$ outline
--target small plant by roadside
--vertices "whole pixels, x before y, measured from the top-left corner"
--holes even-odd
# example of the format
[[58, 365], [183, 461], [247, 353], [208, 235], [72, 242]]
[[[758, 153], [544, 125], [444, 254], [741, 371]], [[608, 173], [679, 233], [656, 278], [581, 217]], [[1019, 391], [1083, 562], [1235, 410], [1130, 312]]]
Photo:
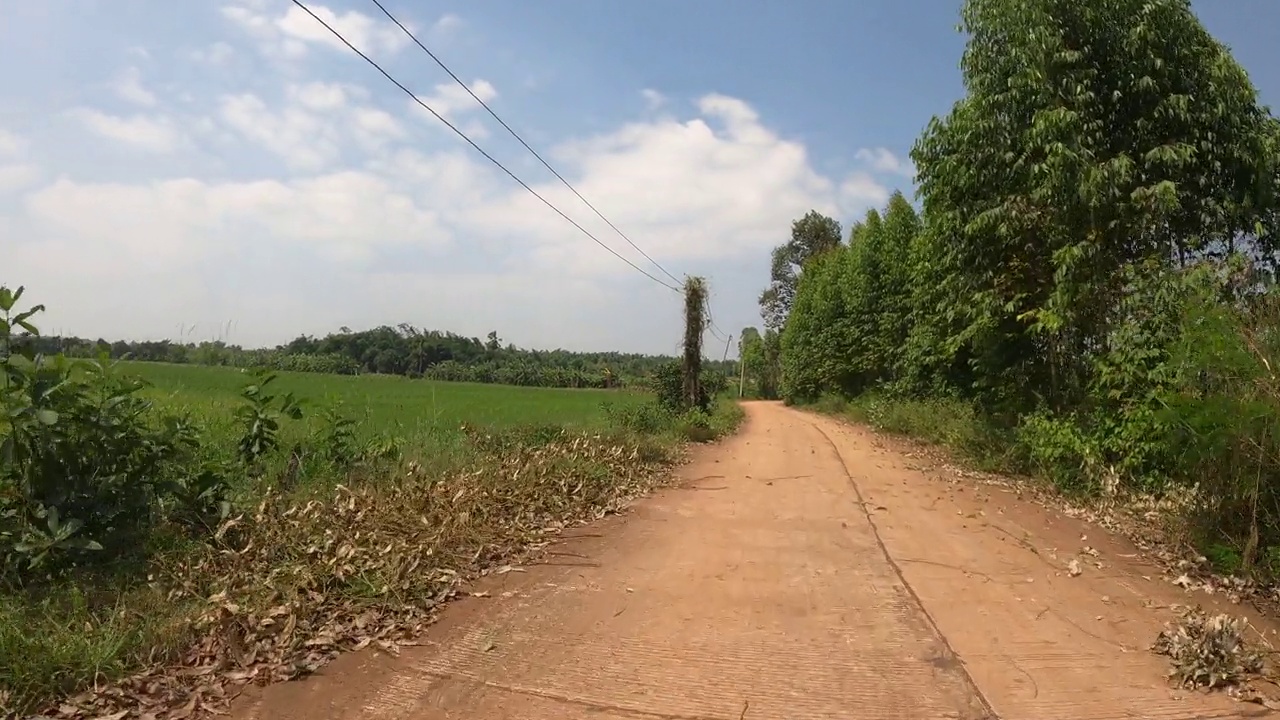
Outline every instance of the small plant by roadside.
[[361, 454], [355, 431], [356, 421], [345, 414], [341, 406], [336, 404], [322, 410], [321, 415], [323, 423], [319, 441], [321, 455], [335, 468], [348, 468], [359, 460]]
[[242, 434], [238, 443], [239, 456], [246, 466], [260, 471], [260, 460], [279, 446], [280, 421], [285, 418], [299, 420], [303, 415], [301, 405], [290, 391], [277, 396], [268, 390], [278, 377], [274, 372], [259, 368], [249, 371], [255, 381], [243, 388], [241, 392], [244, 403], [236, 410], [236, 416], [241, 424]]
[[678, 422], [678, 429], [684, 437], [693, 442], [708, 442], [715, 439], [716, 435], [711, 414], [703, 410], [694, 408], [681, 415]]
[[1160, 633], [1152, 649], [1155, 653], [1169, 657], [1172, 665], [1169, 675], [1181, 687], [1192, 689], [1200, 688], [1213, 689], [1242, 683], [1261, 671], [1263, 666], [1262, 656], [1249, 648], [1242, 635], [1248, 621], [1223, 614], [1209, 616], [1200, 607], [1184, 609], [1179, 619]]
[[605, 405], [605, 411], [612, 425], [641, 433], [655, 433], [670, 425], [672, 420], [671, 412], [656, 402], [651, 402], [639, 405], [625, 405], [609, 404]]

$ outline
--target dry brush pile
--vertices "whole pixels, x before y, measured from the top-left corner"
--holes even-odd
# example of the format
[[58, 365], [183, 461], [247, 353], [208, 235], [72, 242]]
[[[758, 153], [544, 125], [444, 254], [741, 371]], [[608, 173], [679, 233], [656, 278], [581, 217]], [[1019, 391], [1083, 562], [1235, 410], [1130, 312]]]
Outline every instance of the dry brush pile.
[[171, 604], [192, 608], [187, 646], [177, 657], [157, 657], [149, 667], [122, 681], [87, 691], [45, 710], [54, 718], [149, 718], [175, 720], [224, 710], [243, 685], [287, 680], [310, 673], [343, 652], [373, 645], [391, 651], [431, 623], [436, 606], [451, 597], [461, 580], [537, 548], [564, 527], [616, 511], [662, 478], [666, 463], [630, 442], [598, 436], [561, 434], [550, 442], [490, 448], [471, 470], [433, 478], [410, 463], [392, 477], [298, 499], [268, 491], [253, 510], [226, 520], [207, 545], [156, 560], [151, 582]]

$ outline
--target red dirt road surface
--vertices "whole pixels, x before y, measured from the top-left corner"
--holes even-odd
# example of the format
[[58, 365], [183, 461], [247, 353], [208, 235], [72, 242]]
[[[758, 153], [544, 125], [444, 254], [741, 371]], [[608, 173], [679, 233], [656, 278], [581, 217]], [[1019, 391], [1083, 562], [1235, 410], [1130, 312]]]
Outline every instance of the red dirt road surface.
[[[941, 478], [862, 429], [769, 403], [751, 403], [743, 430], [735, 438], [704, 450], [682, 472], [685, 483], [637, 503], [631, 512], [575, 531], [534, 566], [487, 578], [471, 589], [480, 595], [452, 604], [422, 642], [396, 658], [364, 652], [341, 658], [312, 679], [252, 691], [236, 710], [240, 720], [647, 719], [664, 720], [754, 720], [976, 718], [1067, 720], [1235, 718], [1267, 715], [1264, 709], [1215, 695], [1173, 690], [1164, 681], [1165, 662], [1147, 650], [1175, 604], [1192, 602], [1118, 540], [996, 489]], [[1079, 558], [1080, 575], [1067, 571], [1070, 558]], [[1078, 556], [1086, 544], [1099, 553]]]

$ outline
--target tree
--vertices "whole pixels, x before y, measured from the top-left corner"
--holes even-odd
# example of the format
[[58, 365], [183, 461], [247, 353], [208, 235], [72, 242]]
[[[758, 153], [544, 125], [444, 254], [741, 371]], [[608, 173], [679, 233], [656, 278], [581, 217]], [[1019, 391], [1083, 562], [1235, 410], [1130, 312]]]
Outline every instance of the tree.
[[915, 271], [912, 250], [923, 228], [916, 210], [900, 192], [894, 192], [885, 209], [883, 226], [875, 253], [879, 258], [877, 284], [879, 295], [876, 311], [877, 353], [876, 363], [881, 379], [898, 381], [905, 372], [903, 352], [910, 332]]
[[766, 328], [780, 331], [790, 313], [799, 277], [805, 264], [812, 258], [839, 246], [841, 241], [841, 228], [839, 222], [812, 209], [798, 220], [793, 222], [790, 240], [774, 249], [771, 262], [771, 279], [769, 287], [760, 295], [759, 302]]
[[764, 351], [762, 338], [757, 328], [748, 326], [741, 330], [739, 344], [739, 361], [741, 365], [740, 371], [744, 379], [749, 378], [754, 385], [763, 369]]
[[1085, 389], [1090, 356], [1103, 344], [1111, 308], [1122, 291], [1122, 269], [1150, 257], [1187, 260], [1231, 248], [1257, 226], [1259, 209], [1273, 201], [1263, 166], [1270, 124], [1243, 70], [1196, 19], [1187, 0], [966, 0], [961, 28], [970, 35], [961, 65], [968, 94], [945, 118], [933, 120], [912, 152], [941, 270], [947, 315], [956, 321], [947, 343], [968, 353], [979, 382], [978, 395], [989, 405], [1024, 407], [1041, 399], [1053, 406], [1070, 405]]
[[914, 209], [901, 193], [894, 193], [883, 213], [873, 209], [851, 229], [849, 244], [810, 260], [799, 280], [792, 310], [781, 337], [785, 398], [797, 400], [813, 399], [829, 392], [851, 397], [879, 384], [896, 381], [903, 367], [903, 351], [909, 334], [914, 287], [911, 250], [923, 228]]
[[844, 287], [850, 250], [846, 248], [810, 259], [797, 285], [793, 307], [781, 336], [781, 347], [783, 366], [783, 397], [797, 400], [812, 400], [827, 392], [842, 391], [854, 384], [857, 364], [853, 359], [858, 350], [854, 345], [850, 324], [858, 320], [848, 305], [849, 296]]
[[781, 349], [781, 340], [780, 335], [776, 330], [766, 329], [763, 338], [763, 367], [758, 380], [759, 392], [762, 398], [773, 399], [780, 397], [782, 380]]

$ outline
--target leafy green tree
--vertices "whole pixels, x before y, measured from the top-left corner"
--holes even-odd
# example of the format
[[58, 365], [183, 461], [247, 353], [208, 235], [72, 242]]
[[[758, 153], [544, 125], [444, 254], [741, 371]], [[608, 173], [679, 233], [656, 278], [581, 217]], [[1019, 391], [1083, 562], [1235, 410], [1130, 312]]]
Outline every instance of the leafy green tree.
[[1055, 407], [1078, 399], [1085, 388], [1089, 354], [1105, 336], [1108, 309], [1122, 291], [1122, 267], [1149, 257], [1177, 258], [1185, 262], [1206, 254], [1233, 250], [1241, 235], [1253, 232], [1271, 191], [1263, 167], [1270, 124], [1244, 71], [1196, 19], [1187, 0], [966, 0], [961, 28], [970, 35], [961, 65], [968, 94], [945, 118], [933, 120], [913, 151], [926, 212], [937, 235], [945, 294], [958, 323], [952, 345], [967, 344], [983, 400], [994, 406], [1023, 407], [1038, 394]]
[[914, 207], [900, 192], [895, 192], [890, 198], [885, 210], [883, 225], [875, 252], [878, 260], [876, 325], [877, 341], [875, 345], [877, 377], [883, 380], [897, 381], [903, 373], [903, 352], [910, 329], [914, 288], [912, 250], [917, 238], [922, 232], [922, 222]]
[[813, 399], [827, 392], [846, 391], [853, 386], [861, 368], [857, 360], [862, 353], [856, 343], [857, 335], [854, 327], [859, 319], [858, 311], [848, 305], [851, 298], [846, 286], [851, 258], [856, 251], [851, 248], [843, 248], [810, 259], [799, 281], [792, 310], [781, 336], [783, 396], [793, 400]]
[[790, 240], [774, 249], [772, 254], [770, 286], [760, 295], [759, 302], [766, 328], [780, 332], [789, 314], [796, 294], [798, 280], [806, 263], [812, 258], [838, 247], [841, 241], [841, 228], [839, 222], [812, 210], [792, 224]]
[[768, 399], [780, 398], [782, 381], [781, 338], [777, 331], [767, 328], [763, 337], [763, 369], [759, 377], [759, 390], [761, 397]]
[[740, 332], [739, 349], [739, 361], [741, 365], [740, 370], [744, 383], [749, 380], [754, 391], [758, 393], [759, 376], [763, 370], [764, 354], [764, 341], [756, 327], [746, 327]]
[[899, 193], [893, 195], [883, 213], [873, 209], [851, 229], [849, 245], [810, 260], [800, 279], [793, 308], [782, 336], [782, 354], [785, 373], [784, 396], [798, 401], [828, 393], [856, 395], [877, 384], [895, 381], [902, 363], [903, 349], [909, 333], [914, 287], [912, 276], [912, 247], [921, 231], [921, 222], [912, 205]]

